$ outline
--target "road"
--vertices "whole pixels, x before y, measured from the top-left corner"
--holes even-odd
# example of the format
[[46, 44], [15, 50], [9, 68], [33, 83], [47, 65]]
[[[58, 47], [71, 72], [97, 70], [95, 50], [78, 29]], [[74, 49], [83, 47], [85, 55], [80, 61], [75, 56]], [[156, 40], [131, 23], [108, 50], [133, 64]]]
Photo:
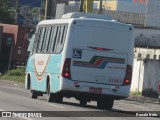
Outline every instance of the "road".
[[[135, 115], [136, 111], [143, 111], [147, 110], [150, 111], [155, 110], [152, 108], [156, 108], [154, 106], [150, 107], [152, 106], [147, 107], [145, 104], [139, 103], [135, 101], [131, 101], [125, 100], [115, 101], [115, 103], [113, 107], [113, 110], [109, 111], [104, 111], [97, 109], [96, 104], [96, 102], [92, 102], [88, 103], [85, 107], [80, 106], [78, 101], [73, 98], [68, 99], [66, 98], [65, 97], [62, 104], [54, 103], [47, 103], [45, 94], [43, 97], [38, 97], [38, 99], [31, 99], [29, 96], [29, 91], [25, 90], [23, 86], [19, 85], [14, 85], [3, 83], [0, 82], [0, 111], [40, 111], [44, 111], [46, 112], [42, 112], [46, 115], [51, 115], [56, 117], [36, 118], [22, 118], [18, 117], [14, 118], [0, 118], [0, 119], [11, 120], [37, 120], [41, 119], [54, 120], [52, 119], [61, 120], [100, 120], [106, 120], [107, 115], [108, 116], [107, 120], [114, 120], [118, 119], [123, 120], [123, 119], [128, 120], [135, 120]], [[142, 120], [152, 120], [150, 119], [158, 120], [158, 118], [141, 117], [137, 117], [137, 119]], [[127, 116], [134, 116], [134, 117], [125, 117]], [[51, 111], [53, 112], [48, 112]], [[131, 112], [126, 112], [129, 111]]]

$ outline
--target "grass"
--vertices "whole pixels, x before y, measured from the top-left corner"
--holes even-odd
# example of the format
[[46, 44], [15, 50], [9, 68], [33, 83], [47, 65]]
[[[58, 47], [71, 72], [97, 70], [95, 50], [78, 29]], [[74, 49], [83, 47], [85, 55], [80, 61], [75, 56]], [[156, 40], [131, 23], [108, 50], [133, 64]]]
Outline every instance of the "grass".
[[18, 69], [14, 69], [9, 71], [5, 74], [0, 76], [0, 80], [9, 80], [19, 82], [24, 82], [25, 80], [25, 69], [23, 68], [16, 68]]
[[131, 92], [130, 95], [138, 96], [142, 96], [142, 92], [134, 91], [136, 92]]

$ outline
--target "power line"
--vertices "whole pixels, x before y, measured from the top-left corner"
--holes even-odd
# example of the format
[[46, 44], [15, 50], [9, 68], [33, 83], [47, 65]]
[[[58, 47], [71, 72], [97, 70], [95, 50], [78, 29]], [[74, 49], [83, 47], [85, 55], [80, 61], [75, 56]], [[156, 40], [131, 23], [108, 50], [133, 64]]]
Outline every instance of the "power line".
[[21, 20], [26, 23], [32, 26], [36, 27], [37, 26], [33, 24], [25, 21], [26, 20], [20, 19], [18, 20]]

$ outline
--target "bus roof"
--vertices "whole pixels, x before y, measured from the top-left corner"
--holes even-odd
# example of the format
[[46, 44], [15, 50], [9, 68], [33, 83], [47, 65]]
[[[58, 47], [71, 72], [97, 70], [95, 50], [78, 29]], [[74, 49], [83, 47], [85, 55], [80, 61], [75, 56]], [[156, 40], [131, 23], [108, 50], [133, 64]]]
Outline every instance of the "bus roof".
[[40, 24], [37, 25], [44, 25], [57, 24], [67, 24], [71, 22], [73, 20], [69, 19], [51, 19], [49, 20], [44, 20], [38, 23]]

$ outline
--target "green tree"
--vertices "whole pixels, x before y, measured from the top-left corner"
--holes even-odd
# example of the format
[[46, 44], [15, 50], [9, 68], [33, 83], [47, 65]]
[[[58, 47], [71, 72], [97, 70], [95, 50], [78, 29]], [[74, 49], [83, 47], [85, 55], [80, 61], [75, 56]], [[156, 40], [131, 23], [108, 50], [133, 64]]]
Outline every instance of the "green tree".
[[0, 22], [2, 23], [13, 24], [15, 20], [14, 21], [15, 11], [15, 4], [16, 0], [0, 0], [0, 4], [1, 2], [0, 7]]

